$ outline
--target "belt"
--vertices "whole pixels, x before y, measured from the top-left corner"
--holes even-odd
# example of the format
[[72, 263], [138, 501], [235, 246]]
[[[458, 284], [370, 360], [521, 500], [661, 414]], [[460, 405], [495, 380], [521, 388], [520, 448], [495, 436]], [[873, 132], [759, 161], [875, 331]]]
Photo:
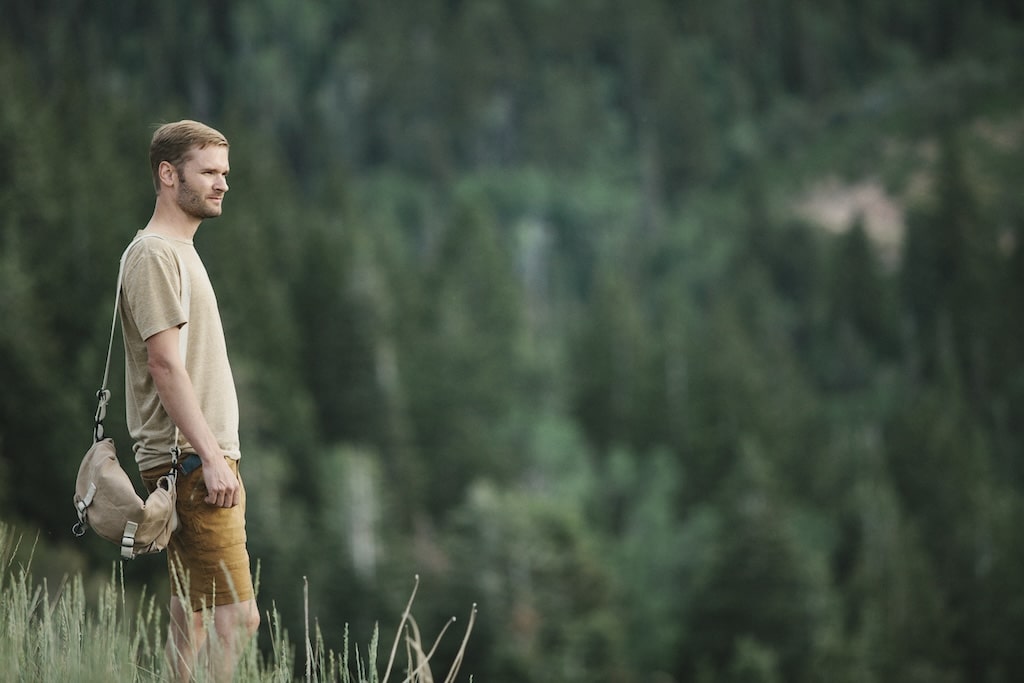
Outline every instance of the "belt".
[[202, 466], [202, 462], [198, 454], [192, 453], [189, 454], [178, 462], [178, 468], [181, 474], [186, 475], [186, 476]]

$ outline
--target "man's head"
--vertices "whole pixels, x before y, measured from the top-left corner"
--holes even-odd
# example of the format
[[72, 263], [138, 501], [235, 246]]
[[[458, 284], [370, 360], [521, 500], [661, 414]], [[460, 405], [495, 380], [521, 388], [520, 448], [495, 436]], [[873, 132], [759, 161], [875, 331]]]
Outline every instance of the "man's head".
[[154, 133], [150, 147], [150, 162], [155, 191], [159, 193], [161, 185], [159, 175], [160, 164], [165, 161], [171, 164], [177, 171], [180, 177], [185, 163], [194, 150], [204, 149], [210, 145], [228, 147], [227, 139], [218, 131], [202, 123], [190, 120], [184, 120], [162, 125]]

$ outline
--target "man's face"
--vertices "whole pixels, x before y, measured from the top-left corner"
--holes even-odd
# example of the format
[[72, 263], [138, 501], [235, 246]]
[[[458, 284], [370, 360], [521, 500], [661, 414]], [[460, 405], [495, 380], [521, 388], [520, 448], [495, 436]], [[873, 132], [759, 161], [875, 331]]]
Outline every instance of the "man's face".
[[176, 199], [178, 205], [184, 213], [195, 218], [202, 219], [214, 217], [221, 215], [223, 198], [228, 189], [227, 176], [229, 172], [228, 147], [211, 145], [201, 149], [194, 149], [178, 171], [179, 182]]

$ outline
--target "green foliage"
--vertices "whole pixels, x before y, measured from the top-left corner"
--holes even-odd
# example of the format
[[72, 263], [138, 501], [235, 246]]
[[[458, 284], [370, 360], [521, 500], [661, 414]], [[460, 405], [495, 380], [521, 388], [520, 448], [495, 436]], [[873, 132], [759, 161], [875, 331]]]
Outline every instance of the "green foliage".
[[608, 570], [577, 512], [546, 496], [500, 492], [483, 482], [472, 489], [463, 507], [456, 512], [452, 529], [454, 540], [455, 584], [480, 596], [484, 611], [479, 625], [478, 647], [489, 655], [474, 668], [480, 677], [497, 680], [546, 681], [553, 675], [566, 682], [614, 680], [624, 665], [622, 623], [610, 612], [613, 604]]
[[[686, 490], [678, 461], [667, 452], [660, 451], [645, 457], [639, 457], [620, 449], [611, 455], [606, 471], [589, 504], [608, 532], [605, 552], [617, 583], [616, 597], [624, 607], [620, 618], [626, 641], [625, 649], [637, 671], [656, 672], [675, 653], [682, 638], [684, 605], [694, 597], [694, 589], [687, 587], [696, 572], [695, 565], [709, 548], [699, 533], [706, 524], [698, 513], [683, 521], [676, 512], [681, 494]], [[649, 624], [660, 624], [659, 629], [651, 629]], [[663, 590], [658, 587], [675, 587], [671, 590]]]
[[[402, 606], [409, 577], [419, 572], [444, 588], [423, 597], [425, 623], [449, 618], [452, 603], [480, 602], [480, 644], [466, 655], [466, 669], [486, 680], [938, 681], [1015, 680], [1024, 667], [1013, 637], [1023, 629], [1020, 522], [1024, 513], [1022, 317], [1014, 314], [1024, 296], [1022, 122], [1024, 18], [1015, 2], [836, 0], [569, 2], [562, 0], [373, 3], [261, 0], [151, 6], [129, 0], [100, 7], [6, 2], [0, 34], [0, 515], [41, 529], [35, 567], [49, 580], [81, 567], [88, 588], [111, 557], [104, 545], [67, 545], [71, 483], [89, 430], [118, 253], [149, 212], [153, 196], [144, 151], [154, 123], [196, 117], [224, 129], [232, 143], [232, 188], [223, 218], [205, 223], [196, 240], [218, 292], [241, 401], [250, 548], [262, 567], [261, 601], [282, 607], [260, 639], [280, 681], [302, 665], [282, 634], [306, 632], [295, 577], [308, 577], [319, 643], [372, 632], [375, 619]], [[899, 258], [878, 248], [877, 198], [853, 207], [838, 224], [797, 210], [807, 192], [863, 181], [881, 189], [895, 220]], [[79, 595], [73, 581], [53, 597], [15, 578], [40, 640], [0, 643], [5, 672], [35, 650], [54, 652], [57, 610], [30, 609]], [[132, 605], [108, 631], [148, 652], [159, 620], [149, 606], [132, 622]], [[125, 568], [125, 593], [144, 582], [164, 591], [159, 562]], [[106, 679], [140, 676], [83, 653], [83, 659]], [[110, 428], [127, 447], [123, 419], [112, 409]], [[321, 651], [319, 670], [347, 668]], [[455, 646], [442, 642], [437, 656], [455, 661]]]
[[726, 486], [722, 534], [706, 561], [705, 573], [689, 609], [690, 632], [686, 637], [685, 659], [706, 671], [722, 672], [732, 668], [734, 676], [754, 675], [738, 673], [756, 664], [761, 676], [781, 676], [782, 680], [808, 680], [818, 650], [817, 639], [826, 620], [827, 585], [821, 583], [824, 577], [810, 570], [815, 564], [808, 550], [800, 546], [787, 526], [785, 511], [777, 500], [776, 486], [769, 468], [752, 447], [746, 448]]

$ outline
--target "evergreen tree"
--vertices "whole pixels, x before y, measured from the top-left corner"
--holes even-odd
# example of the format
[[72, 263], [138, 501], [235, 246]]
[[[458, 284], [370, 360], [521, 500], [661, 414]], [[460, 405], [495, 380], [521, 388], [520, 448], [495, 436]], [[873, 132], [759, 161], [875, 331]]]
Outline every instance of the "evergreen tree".
[[566, 683], [612, 683], [626, 677], [622, 625], [615, 614], [610, 570], [592, 532], [582, 517], [562, 500], [541, 494], [501, 492], [484, 483], [476, 484], [455, 514], [452, 526], [451, 558], [454, 566], [450, 578], [453, 595], [465, 596], [467, 591], [480, 596], [482, 610], [473, 637], [473, 658], [488, 653], [484, 662], [466, 667], [489, 679], [540, 683], [555, 678]]
[[587, 308], [580, 317], [581, 327], [573, 356], [575, 384], [572, 388], [574, 411], [585, 432], [600, 452], [606, 453], [616, 445], [647, 447], [649, 436], [641, 430], [644, 407], [648, 405], [650, 351], [647, 345], [649, 334], [638, 304], [639, 297], [633, 292], [620, 267], [610, 264], [598, 269], [598, 278]]
[[449, 508], [474, 478], [483, 472], [503, 478], [515, 471], [515, 460], [503, 432], [518, 401], [522, 367], [519, 355], [522, 311], [519, 292], [490, 210], [478, 200], [466, 199], [456, 206], [453, 217], [413, 284], [417, 290], [405, 292], [405, 319], [399, 322], [398, 361], [406, 370], [409, 416], [420, 459], [417, 502], [436, 512]]
[[983, 405], [991, 399], [993, 334], [1001, 313], [995, 306], [1002, 283], [1003, 268], [994, 228], [981, 214], [981, 208], [967, 179], [958, 141], [949, 135], [943, 139], [942, 154], [936, 173], [934, 199], [931, 207], [911, 216], [903, 260], [903, 293], [915, 325], [915, 343], [921, 346], [925, 377], [933, 377], [938, 373], [942, 344], [948, 341], [967, 382], [967, 387]]
[[[847, 232], [840, 236], [832, 246], [826, 283], [825, 301], [828, 307], [824, 314], [822, 334], [814, 348], [815, 371], [828, 390], [855, 391], [870, 387], [875, 378], [873, 374], [881, 362], [895, 358], [898, 348], [895, 301], [891, 279], [884, 273], [876, 251], [865, 230], [863, 218], [859, 217]], [[829, 364], [817, 366], [823, 361]]]
[[715, 672], [716, 677], [731, 669], [738, 671], [747, 668], [749, 653], [743, 644], [756, 643], [758, 652], [770, 662], [763, 674], [770, 677], [776, 669], [782, 680], [797, 682], [810, 679], [819, 633], [824, 624], [826, 587], [821, 576], [809, 571], [809, 555], [796, 542], [788, 526], [784, 504], [779, 499], [770, 469], [750, 443], [738, 460], [722, 499], [723, 522], [717, 547], [707, 562], [704, 580], [694, 597], [687, 616], [688, 631], [677, 674], [683, 679], [691, 678], [700, 670]]
[[933, 540], [927, 529], [920, 525], [914, 511], [907, 509], [898, 479], [890, 468], [889, 446], [867, 425], [851, 430], [845, 456], [846, 470], [841, 480], [847, 485], [835, 492], [837, 521], [840, 539], [832, 555], [833, 577], [841, 596], [842, 613], [841, 630], [847, 681], [869, 676], [879, 680], [956, 680], [954, 630], [955, 618], [948, 608], [944, 582], [937, 570], [931, 550]]

